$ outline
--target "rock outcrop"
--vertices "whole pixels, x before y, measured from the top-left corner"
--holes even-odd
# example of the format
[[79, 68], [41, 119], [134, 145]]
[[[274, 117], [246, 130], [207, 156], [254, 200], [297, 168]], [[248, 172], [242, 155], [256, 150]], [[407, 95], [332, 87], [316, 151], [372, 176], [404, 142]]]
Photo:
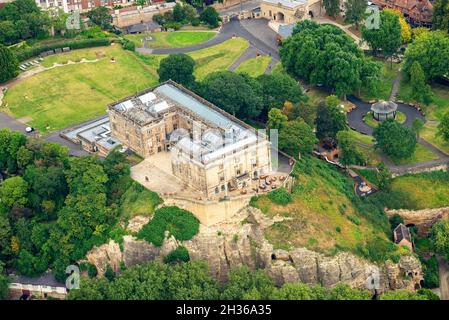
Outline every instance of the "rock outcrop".
[[397, 214], [403, 218], [405, 225], [414, 225], [417, 227], [419, 236], [426, 236], [430, 230], [433, 225], [441, 219], [449, 219], [449, 207], [443, 207], [441, 208], [430, 209], [416, 210], [408, 210], [404, 209], [396, 210], [387, 210], [387, 215], [390, 217], [395, 214]]
[[[269, 218], [262, 214], [260, 210], [250, 207], [246, 207], [225, 223], [212, 226], [200, 225], [200, 232], [192, 240], [180, 242], [172, 237], [166, 238], [162, 246], [158, 247], [131, 236], [124, 236], [122, 259], [127, 267], [146, 261], [157, 260], [161, 261], [170, 251], [181, 245], [185, 246], [188, 250], [192, 260], [207, 260], [210, 267], [212, 275], [221, 281], [225, 281], [231, 268], [245, 265], [252, 269], [265, 268], [278, 285], [288, 282], [301, 282], [311, 284], [321, 284], [327, 287], [331, 287], [339, 283], [346, 283], [355, 288], [365, 288], [368, 281], [375, 283], [380, 292], [389, 289], [396, 289], [403, 288], [412, 290], [419, 286], [423, 276], [419, 260], [412, 256], [403, 256], [397, 264], [388, 261], [378, 266], [349, 253], [343, 252], [331, 257], [303, 248], [296, 248], [289, 251], [275, 249], [264, 237], [263, 230], [278, 221], [282, 221], [282, 217]], [[104, 245], [89, 253], [89, 260], [97, 266], [104, 265], [104, 261], [110, 254], [100, 253], [111, 245], [111, 241], [108, 245]]]

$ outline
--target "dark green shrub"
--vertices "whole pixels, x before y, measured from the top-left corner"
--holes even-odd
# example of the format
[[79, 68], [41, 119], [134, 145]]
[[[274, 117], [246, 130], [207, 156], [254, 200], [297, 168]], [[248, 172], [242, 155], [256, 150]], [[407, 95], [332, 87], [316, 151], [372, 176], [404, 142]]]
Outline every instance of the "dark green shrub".
[[171, 205], [170, 207], [164, 207], [156, 210], [152, 220], [142, 228], [138, 234], [138, 238], [143, 239], [157, 246], [161, 246], [164, 239], [164, 234], [166, 230], [178, 240], [182, 241], [191, 239], [198, 233], [199, 227], [199, 220], [190, 212]]
[[95, 265], [88, 263], [87, 266], [87, 272], [89, 277], [92, 278], [96, 277], [98, 273], [97, 268], [96, 269]]
[[341, 229], [338, 225], [336, 228], [336, 232], [341, 233]]
[[121, 44], [123, 48], [123, 49], [131, 51], [135, 51], [135, 43], [127, 39], [123, 38], [122, 40], [121, 38]]
[[288, 203], [292, 202], [292, 197], [290, 193], [284, 188], [279, 188], [281, 189], [278, 189], [269, 193], [268, 196], [271, 201], [277, 204], [283, 205], [287, 205]]
[[361, 220], [357, 217], [352, 215], [348, 215], [350, 216], [347, 216], [348, 220], [349, 220], [354, 223], [354, 224], [359, 225], [361, 224]]
[[433, 256], [429, 259], [425, 259], [421, 257], [420, 256], [420, 260], [422, 264], [424, 275], [424, 287], [430, 289], [439, 287], [439, 273], [438, 264], [437, 260], [435, 256]]
[[108, 265], [108, 266], [104, 274], [105, 278], [109, 280], [109, 281], [113, 281], [114, 280], [116, 275], [115, 274], [115, 273], [111, 267], [111, 266]]
[[175, 263], [186, 262], [190, 261], [190, 257], [187, 249], [183, 246], [179, 246], [179, 247], [172, 251], [164, 258], [164, 262], [167, 263], [173, 264]]

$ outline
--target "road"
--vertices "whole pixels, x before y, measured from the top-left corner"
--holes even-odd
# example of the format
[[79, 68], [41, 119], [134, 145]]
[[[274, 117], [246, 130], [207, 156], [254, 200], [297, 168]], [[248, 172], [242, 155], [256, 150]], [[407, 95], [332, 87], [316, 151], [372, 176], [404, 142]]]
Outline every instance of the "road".
[[[45, 141], [50, 142], [54, 142], [60, 144], [69, 148], [69, 155], [78, 157], [88, 155], [88, 153], [82, 149], [80, 145], [76, 144], [65, 139], [59, 136], [59, 131], [47, 135], [43, 137]], [[28, 125], [24, 124], [2, 112], [0, 112], [0, 129], [4, 128], [8, 128], [13, 131], [17, 131], [26, 134], [25, 129]], [[36, 132], [32, 134], [27, 136], [34, 136], [39, 134]]]

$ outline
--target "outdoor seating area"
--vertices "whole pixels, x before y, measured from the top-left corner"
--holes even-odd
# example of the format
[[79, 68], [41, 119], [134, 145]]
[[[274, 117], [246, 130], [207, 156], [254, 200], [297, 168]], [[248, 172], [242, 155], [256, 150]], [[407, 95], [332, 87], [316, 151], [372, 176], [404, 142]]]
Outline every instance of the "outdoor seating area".
[[32, 67], [39, 65], [43, 59], [44, 58], [38, 58], [37, 60], [29, 61], [22, 64], [19, 67], [20, 70], [24, 71]]

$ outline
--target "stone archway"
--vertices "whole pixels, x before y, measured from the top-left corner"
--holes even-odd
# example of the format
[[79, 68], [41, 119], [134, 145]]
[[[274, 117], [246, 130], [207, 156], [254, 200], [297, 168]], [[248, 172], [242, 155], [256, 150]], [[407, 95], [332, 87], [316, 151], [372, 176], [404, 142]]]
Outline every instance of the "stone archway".
[[284, 13], [280, 12], [277, 12], [274, 16], [274, 20], [280, 23], [283, 23], [285, 19], [285, 17]]

